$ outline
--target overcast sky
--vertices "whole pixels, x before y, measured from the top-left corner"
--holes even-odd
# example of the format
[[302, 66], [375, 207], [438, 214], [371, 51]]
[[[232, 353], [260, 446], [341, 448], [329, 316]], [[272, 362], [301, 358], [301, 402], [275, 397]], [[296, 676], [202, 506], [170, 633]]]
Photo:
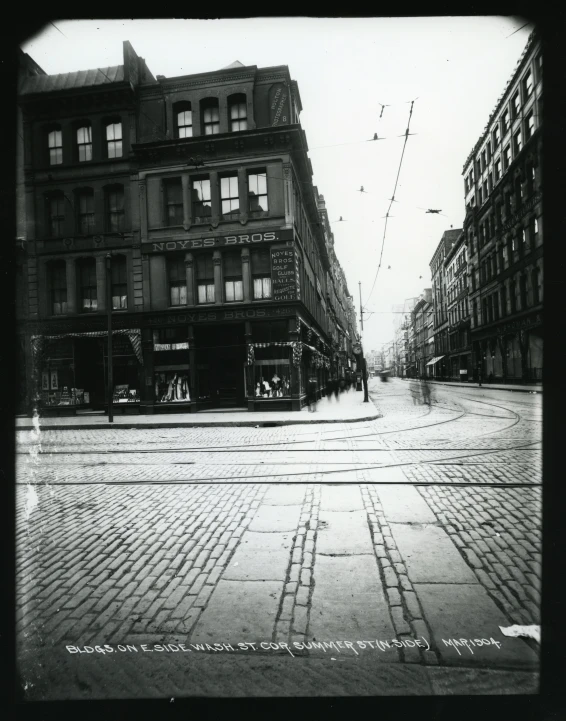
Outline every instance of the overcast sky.
[[[235, 60], [260, 67], [288, 64], [292, 78], [298, 82], [304, 108], [300, 119], [307, 136], [316, 185], [325, 198], [331, 222], [334, 233], [337, 252], [359, 315], [359, 281], [364, 308], [374, 314], [364, 317], [364, 348], [377, 349], [393, 337], [393, 306], [431, 286], [429, 262], [445, 229], [462, 227], [464, 214], [463, 165], [483, 130], [522, 53], [533, 25], [519, 17], [398, 18], [266, 18], [211, 20], [103, 20], [57, 21], [21, 46], [49, 74], [53, 74], [122, 64], [122, 40], [129, 40], [153, 73], [171, 77], [220, 69]], [[408, 120], [411, 100], [415, 100], [407, 142], [391, 217], [388, 222], [381, 268], [370, 297], [381, 252], [385, 218], [399, 166]], [[444, 215], [425, 214], [428, 208], [441, 210]], [[386, 140], [368, 142], [375, 132]]]

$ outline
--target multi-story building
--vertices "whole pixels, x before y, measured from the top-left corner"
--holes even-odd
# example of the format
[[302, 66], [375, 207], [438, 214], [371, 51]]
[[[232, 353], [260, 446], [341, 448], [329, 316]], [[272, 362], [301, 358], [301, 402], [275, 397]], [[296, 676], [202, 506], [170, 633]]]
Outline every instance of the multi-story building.
[[446, 280], [446, 297], [448, 324], [449, 356], [448, 360], [449, 376], [452, 380], [467, 381], [471, 376], [471, 354], [470, 321], [468, 294], [467, 252], [464, 234], [461, 230], [458, 238], [454, 241], [446, 256], [444, 263], [444, 273]]
[[412, 311], [412, 327], [413, 325], [412, 341], [414, 349], [414, 355], [415, 373], [418, 378], [427, 375], [427, 365], [432, 358], [433, 349], [430, 340], [434, 340], [432, 329], [433, 329], [432, 320], [433, 313], [432, 294], [432, 289], [428, 288], [423, 290], [416, 303]]
[[447, 297], [447, 288], [444, 262], [454, 243], [462, 233], [462, 229], [451, 229], [444, 232], [440, 241], [430, 262], [432, 285], [433, 317], [434, 354], [427, 367], [428, 375], [438, 379], [444, 379], [449, 376], [450, 364], [448, 359], [449, 351]]
[[301, 103], [298, 87], [285, 66], [259, 68], [236, 63], [217, 71], [173, 78], [155, 77], [126, 41], [123, 65], [59, 75], [26, 77], [20, 83], [20, 105], [23, 117], [26, 224], [25, 276], [28, 284], [26, 313], [21, 325], [26, 342], [28, 409], [40, 407], [44, 413], [106, 408], [108, 315], [112, 324], [113, 401], [116, 411], [164, 412], [235, 406], [257, 409], [300, 409], [304, 403], [308, 379], [317, 378], [321, 389], [329, 372], [352, 365], [351, 341], [357, 337], [353, 304], [335, 254], [322, 198], [314, 188], [306, 138], [299, 119]]
[[535, 31], [531, 36], [512, 76], [464, 166], [466, 214], [464, 225], [467, 246], [473, 371], [475, 380], [481, 374], [484, 381], [523, 382], [542, 380], [543, 321], [542, 316], [543, 284], [542, 247], [543, 243], [541, 162], [542, 150], [542, 58], [540, 41]]
[[398, 374], [400, 378], [412, 377], [416, 376], [415, 359], [414, 326], [412, 320], [412, 311], [418, 299], [419, 298], [416, 297], [404, 300], [401, 312], [396, 313], [394, 322], [397, 351], [399, 358], [399, 363]]

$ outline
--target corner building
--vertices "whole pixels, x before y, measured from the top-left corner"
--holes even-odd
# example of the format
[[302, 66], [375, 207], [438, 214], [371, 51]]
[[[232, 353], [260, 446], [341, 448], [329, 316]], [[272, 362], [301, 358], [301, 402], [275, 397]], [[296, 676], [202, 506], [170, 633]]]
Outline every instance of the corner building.
[[[25, 120], [36, 142], [27, 157], [26, 192], [33, 197], [28, 213], [28, 276], [34, 267], [38, 292], [43, 299], [25, 321], [35, 372], [29, 379], [28, 398], [37, 399], [44, 412], [71, 412], [105, 407], [107, 309], [105, 304], [107, 276], [112, 284], [114, 411], [151, 413], [237, 407], [253, 410], [299, 410], [305, 402], [308, 379], [316, 379], [320, 395], [330, 374], [338, 375], [353, 359], [351, 346], [356, 334], [352, 304], [336, 260], [322, 198], [314, 188], [306, 138], [299, 121], [302, 100], [286, 66], [260, 69], [236, 63], [219, 71], [175, 78], [154, 77], [126, 41], [123, 66], [23, 81], [20, 96]], [[111, 275], [105, 270], [106, 255], [111, 254]]]
[[542, 151], [542, 53], [540, 41], [534, 32], [483, 133], [466, 162], [463, 171], [465, 186], [466, 212], [464, 227], [468, 252], [468, 291], [474, 380], [505, 382], [540, 382], [542, 377], [543, 317], [543, 237], [541, 165]]

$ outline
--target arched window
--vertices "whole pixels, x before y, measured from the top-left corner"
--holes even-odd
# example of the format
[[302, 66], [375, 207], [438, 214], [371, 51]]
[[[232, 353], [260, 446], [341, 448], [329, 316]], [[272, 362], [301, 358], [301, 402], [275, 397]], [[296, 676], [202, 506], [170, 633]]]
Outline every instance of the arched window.
[[127, 258], [123, 255], [112, 256], [111, 266], [112, 300], [112, 306], [113, 310], [122, 310], [127, 309]]
[[94, 202], [94, 191], [90, 188], [85, 188], [77, 191], [76, 196], [77, 219], [78, 233], [82, 235], [91, 235], [94, 233], [95, 225]]
[[95, 259], [92, 257], [79, 260], [77, 264], [79, 285], [79, 308], [81, 312], [97, 312], [97, 290], [96, 267]]
[[77, 157], [79, 162], [86, 162], [92, 160], [92, 129], [89, 123], [77, 128], [76, 135], [77, 141]]
[[124, 189], [122, 185], [114, 185], [105, 188], [106, 214], [106, 229], [110, 232], [123, 232], [125, 228], [124, 197]]
[[113, 119], [107, 121], [105, 129], [106, 144], [107, 158], [117, 158], [122, 157], [123, 153], [122, 134], [122, 124], [120, 119]]
[[191, 102], [182, 101], [181, 102], [175, 103], [173, 107], [174, 119], [175, 137], [180, 138], [193, 137]]
[[228, 101], [229, 111], [230, 128], [231, 132], [243, 131], [247, 129], [247, 103], [245, 94], [237, 94], [229, 97]]
[[50, 237], [61, 237], [64, 233], [65, 209], [65, 198], [62, 191], [56, 191], [46, 196], [47, 224], [47, 232]]
[[204, 135], [208, 135], [219, 134], [220, 130], [219, 117], [219, 110], [218, 99], [214, 98], [207, 98], [201, 101], [202, 125], [204, 131]]
[[66, 263], [63, 259], [57, 261], [53, 261], [48, 264], [48, 278], [50, 302], [50, 310], [53, 315], [67, 314], [67, 292], [66, 269]]
[[48, 134], [49, 165], [55, 165], [62, 164], [63, 160], [62, 131], [60, 127], [56, 126], [51, 129]]

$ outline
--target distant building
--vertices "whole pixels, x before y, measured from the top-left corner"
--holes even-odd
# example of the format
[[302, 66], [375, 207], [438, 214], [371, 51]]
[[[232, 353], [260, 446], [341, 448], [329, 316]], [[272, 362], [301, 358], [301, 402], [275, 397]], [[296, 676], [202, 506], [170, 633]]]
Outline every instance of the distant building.
[[541, 43], [535, 31], [531, 36], [512, 76], [463, 168], [466, 210], [464, 225], [469, 283], [469, 305], [471, 317], [472, 371], [475, 380], [507, 382], [536, 382], [542, 380], [543, 314], [543, 236], [541, 167], [542, 147], [542, 58]]
[[412, 333], [410, 334], [414, 349], [414, 369], [416, 377], [422, 377], [426, 375], [430, 375], [428, 364], [433, 357], [433, 345], [434, 341], [433, 330], [433, 314], [432, 289], [428, 288], [423, 290], [414, 307], [411, 314]]
[[449, 354], [448, 363], [448, 375], [452, 380], [461, 381], [467, 381], [471, 376], [472, 364], [471, 355], [470, 320], [468, 292], [467, 253], [464, 233], [460, 231], [458, 238], [447, 253], [444, 262], [444, 273], [446, 280], [446, 295], [448, 326]]

